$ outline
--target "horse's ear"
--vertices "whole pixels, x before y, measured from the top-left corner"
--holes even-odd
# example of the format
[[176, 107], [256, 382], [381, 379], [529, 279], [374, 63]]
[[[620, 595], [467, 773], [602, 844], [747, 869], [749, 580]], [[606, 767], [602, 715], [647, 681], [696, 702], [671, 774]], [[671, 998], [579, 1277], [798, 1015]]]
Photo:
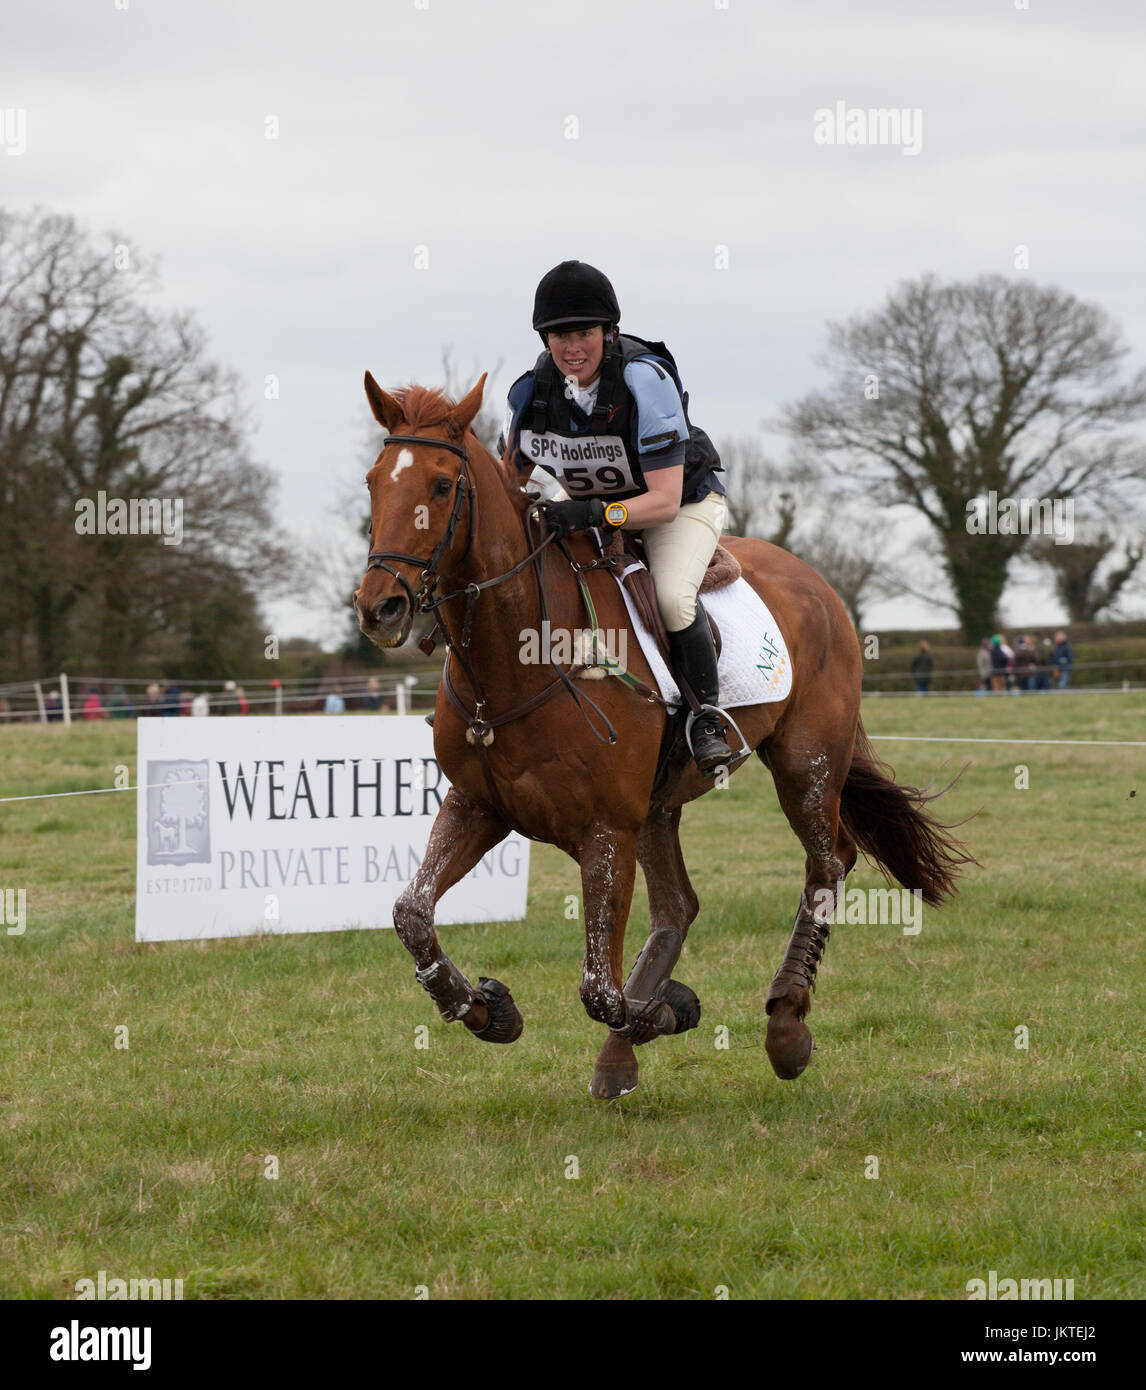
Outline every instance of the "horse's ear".
[[459, 436], [463, 434], [477, 415], [481, 407], [484, 386], [488, 373], [483, 373], [477, 383], [463, 399], [459, 401], [450, 413], [450, 418], [457, 428]]
[[366, 371], [364, 381], [366, 395], [375, 419], [392, 433], [403, 417], [402, 408], [396, 400], [380, 388], [370, 372]]

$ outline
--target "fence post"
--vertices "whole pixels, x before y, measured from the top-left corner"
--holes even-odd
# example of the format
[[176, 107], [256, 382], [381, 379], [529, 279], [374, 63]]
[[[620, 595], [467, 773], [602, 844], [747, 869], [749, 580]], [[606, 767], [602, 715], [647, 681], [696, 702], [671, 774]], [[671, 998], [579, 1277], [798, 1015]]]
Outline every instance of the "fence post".
[[47, 723], [46, 709], [43, 697], [41, 683], [38, 681], [34, 683], [34, 690], [36, 697], [40, 720], [41, 723]]
[[400, 677], [396, 683], [395, 691], [396, 703], [396, 711], [399, 716], [405, 716], [408, 712], [408, 705], [409, 691], [403, 679]]
[[60, 680], [63, 722], [66, 727], [70, 727], [72, 722], [71, 716], [69, 687], [67, 673], [61, 673]]

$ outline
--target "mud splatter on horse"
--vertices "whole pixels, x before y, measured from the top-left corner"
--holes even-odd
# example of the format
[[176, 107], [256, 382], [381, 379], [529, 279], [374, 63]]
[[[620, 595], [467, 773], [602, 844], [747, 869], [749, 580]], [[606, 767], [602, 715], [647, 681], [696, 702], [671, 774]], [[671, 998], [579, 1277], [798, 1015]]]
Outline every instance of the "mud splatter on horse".
[[[436, 757], [452, 785], [437, 816], [420, 870], [394, 907], [396, 933], [414, 958], [417, 977], [448, 1021], [460, 1020], [479, 1040], [507, 1044], [521, 1035], [522, 1017], [505, 984], [481, 976], [474, 987], [444, 952], [433, 921], [438, 899], [513, 829], [564, 849], [581, 867], [586, 943], [580, 992], [585, 1010], [608, 1030], [589, 1086], [594, 1097], [616, 1097], [634, 1090], [639, 1075], [635, 1046], [697, 1026], [700, 1010], [695, 992], [671, 976], [699, 907], [677, 837], [682, 807], [716, 785], [698, 772], [679, 740], [665, 739], [667, 711], [613, 678], [581, 684], [558, 666], [521, 663], [519, 633], [543, 624], [572, 631], [585, 626], [584, 600], [574, 567], [597, 559], [588, 536], [572, 536], [564, 554], [530, 524], [532, 500], [507, 462], [492, 457], [469, 428], [481, 405], [485, 376], [459, 403], [419, 386], [388, 395], [367, 372], [366, 391], [373, 414], [389, 434], [367, 479], [372, 501], [372, 555], [354, 601], [362, 631], [381, 648], [403, 644], [418, 612], [433, 612], [450, 649], [433, 719]], [[775, 617], [790, 646], [794, 676], [788, 698], [735, 711], [742, 737], [771, 773], [781, 807], [805, 851], [806, 879], [788, 946], [768, 993], [766, 1049], [777, 1076], [792, 1080], [806, 1068], [814, 1045], [806, 1021], [838, 889], [861, 851], [930, 905], [951, 895], [960, 867], [974, 860], [927, 811], [928, 793], [896, 783], [874, 754], [860, 722], [861, 660], [858, 639], [841, 600], [821, 577], [794, 555], [757, 539], [729, 539], [724, 542]], [[623, 976], [625, 930], [638, 863], [648, 884], [650, 934], [627, 980]], [[601, 629], [619, 633], [630, 626], [623, 598], [610, 573], [583, 571]], [[653, 675], [634, 639], [629, 670], [641, 686], [656, 688]]]

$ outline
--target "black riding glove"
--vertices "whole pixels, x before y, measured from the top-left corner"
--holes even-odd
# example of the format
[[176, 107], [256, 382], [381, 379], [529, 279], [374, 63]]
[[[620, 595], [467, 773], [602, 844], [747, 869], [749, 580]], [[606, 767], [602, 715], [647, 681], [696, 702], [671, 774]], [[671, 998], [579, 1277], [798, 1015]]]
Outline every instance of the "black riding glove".
[[543, 504], [544, 515], [548, 526], [559, 539], [573, 532], [596, 527], [604, 527], [604, 502], [599, 498], [590, 498], [548, 502]]

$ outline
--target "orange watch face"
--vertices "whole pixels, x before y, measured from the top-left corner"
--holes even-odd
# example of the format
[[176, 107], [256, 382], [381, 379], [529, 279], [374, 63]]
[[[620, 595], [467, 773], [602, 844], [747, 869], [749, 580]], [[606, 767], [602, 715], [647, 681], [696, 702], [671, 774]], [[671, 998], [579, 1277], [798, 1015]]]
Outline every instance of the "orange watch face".
[[623, 526], [628, 518], [628, 510], [624, 503], [615, 500], [607, 505], [604, 512], [604, 516], [607, 523], [614, 528]]

